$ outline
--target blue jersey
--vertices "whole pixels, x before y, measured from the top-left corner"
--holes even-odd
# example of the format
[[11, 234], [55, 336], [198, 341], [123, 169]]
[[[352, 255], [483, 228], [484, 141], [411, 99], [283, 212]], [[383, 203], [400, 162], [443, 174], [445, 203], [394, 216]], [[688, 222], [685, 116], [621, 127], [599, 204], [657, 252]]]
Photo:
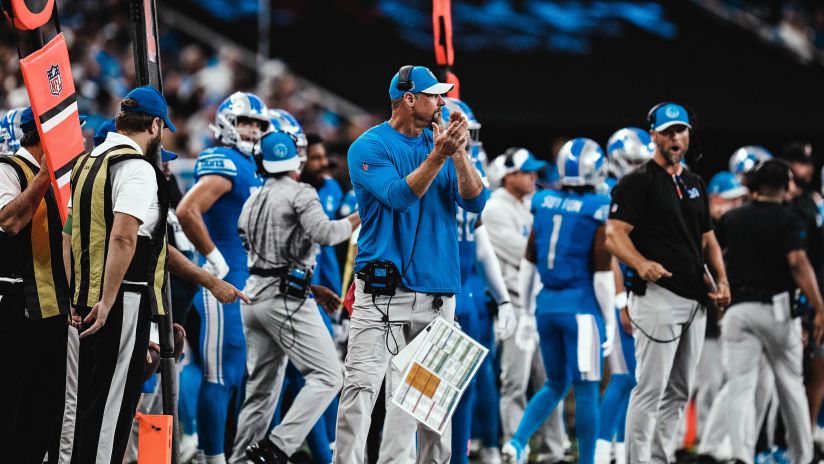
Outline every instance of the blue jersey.
[[[457, 213], [457, 233], [459, 253], [461, 285], [463, 285], [472, 272], [476, 262], [476, 253], [475, 230], [480, 214], [469, 212], [458, 206]], [[485, 174], [482, 163], [477, 155], [477, 151], [473, 150], [473, 163], [485, 185], [487, 184]]]
[[338, 211], [338, 218], [344, 218], [358, 211], [358, 208], [356, 196], [354, 190], [351, 190], [345, 194], [341, 202], [340, 207]]
[[538, 296], [537, 312], [599, 312], [593, 289], [593, 275], [592, 252], [596, 230], [604, 224], [608, 216], [610, 198], [606, 195], [595, 193], [578, 193], [566, 191], [545, 190], [537, 193], [532, 199], [533, 224], [538, 262], [537, 266], [544, 288]]
[[[316, 265], [312, 279], [312, 283], [324, 286], [336, 292], [340, 292], [342, 284], [341, 281], [340, 268], [334, 246], [321, 246], [318, 254], [316, 258]], [[343, 197], [343, 193], [338, 182], [334, 179], [330, 178], [325, 178], [324, 184], [317, 192], [321, 204], [326, 214], [330, 220], [336, 219], [337, 213], [340, 207]]]
[[199, 154], [194, 170], [195, 181], [206, 175], [218, 175], [226, 178], [232, 182], [232, 189], [219, 198], [203, 216], [204, 221], [211, 238], [226, 260], [231, 270], [247, 270], [247, 256], [238, 233], [238, 219], [243, 206], [253, 191], [262, 185], [262, 180], [257, 173], [256, 164], [252, 157], [243, 154], [230, 147], [221, 146], [210, 148]]

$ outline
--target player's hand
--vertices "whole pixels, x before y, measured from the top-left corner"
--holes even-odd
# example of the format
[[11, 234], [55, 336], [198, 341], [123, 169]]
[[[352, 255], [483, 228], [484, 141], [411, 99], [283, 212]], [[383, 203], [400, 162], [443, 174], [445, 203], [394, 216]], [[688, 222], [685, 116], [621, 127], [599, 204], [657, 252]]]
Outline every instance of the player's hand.
[[718, 291], [714, 292], [709, 292], [708, 295], [720, 310], [730, 305], [731, 297], [729, 286], [726, 282], [719, 282], [717, 286]]
[[311, 290], [316, 302], [325, 312], [331, 316], [335, 313], [340, 306], [341, 301], [338, 295], [328, 288], [320, 285], [311, 285]]
[[451, 156], [462, 147], [465, 147], [468, 141], [468, 121], [459, 111], [455, 111], [450, 116], [449, 125], [445, 130], [441, 128], [439, 124], [433, 122], [433, 138], [436, 150], [443, 156]]
[[510, 303], [505, 303], [498, 306], [498, 316], [495, 329], [499, 340], [506, 340], [516, 333], [518, 322], [514, 309]]
[[619, 313], [620, 322], [623, 329], [625, 333], [629, 335], [633, 335], [633, 326], [628, 313], [628, 307], [624, 306]]
[[218, 301], [224, 304], [230, 304], [235, 302], [239, 298], [248, 304], [251, 304], [251, 300], [243, 293], [235, 287], [227, 282], [218, 278], [214, 278], [211, 284], [207, 288], [215, 297]]
[[667, 270], [660, 264], [654, 261], [646, 260], [639, 267], [637, 271], [641, 278], [650, 282], [656, 282], [663, 277], [671, 277], [672, 273]]
[[603, 352], [603, 357], [605, 358], [609, 356], [613, 351], [616, 337], [617, 333], [617, 329], [616, 324], [613, 317], [613, 319], [605, 324], [606, 339], [601, 345]]
[[820, 345], [820, 344], [824, 343], [824, 312], [818, 311], [814, 319], [814, 339], [816, 343]]
[[79, 334], [80, 339], [84, 338], [95, 333], [105, 325], [109, 313], [111, 309], [111, 305], [101, 300], [101, 301], [95, 304], [91, 311], [83, 321], [84, 323], [95, 322], [88, 328]]
[[220, 251], [214, 247], [213, 251], [209, 252], [205, 257], [207, 261], [204, 265], [203, 269], [219, 279], [223, 279], [229, 272], [229, 267]]
[[535, 315], [529, 314], [521, 314], [516, 332], [516, 338], [515, 340], [516, 346], [527, 354], [530, 354], [534, 352], [539, 341], [539, 336], [537, 330], [537, 325]]

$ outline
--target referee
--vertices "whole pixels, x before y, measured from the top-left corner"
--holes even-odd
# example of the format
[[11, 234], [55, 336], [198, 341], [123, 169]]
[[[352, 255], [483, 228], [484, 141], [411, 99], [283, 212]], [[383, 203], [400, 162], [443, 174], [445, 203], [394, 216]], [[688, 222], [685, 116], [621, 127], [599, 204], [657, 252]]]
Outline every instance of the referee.
[[[684, 169], [681, 164], [689, 149], [694, 120], [685, 107], [674, 103], [662, 103], [652, 108], [648, 115], [651, 136], [655, 146], [654, 158], [621, 179], [614, 189], [607, 230], [607, 246], [610, 252], [633, 270], [627, 282], [632, 294], [628, 310], [634, 323], [637, 384], [631, 395], [626, 424], [627, 463], [668, 463], [673, 460], [674, 440], [683, 410], [693, 386], [695, 372], [704, 339], [706, 319], [704, 308], [711, 298], [721, 307], [729, 303], [729, 289], [720, 248], [711, 227], [706, 186], [699, 176]], [[714, 271], [718, 290], [709, 294], [704, 279], [704, 256]]]
[[143, 382], [143, 372], [147, 354], [151, 317], [166, 314], [163, 304], [164, 276], [167, 265], [170, 273], [208, 288], [220, 302], [233, 302], [237, 297], [246, 298], [236, 288], [198, 268], [176, 249], [167, 245], [168, 191], [164, 174], [159, 170], [161, 134], [164, 127], [175, 130], [168, 117], [166, 101], [156, 89], [146, 85], [131, 91], [121, 103], [115, 122], [117, 131], [109, 133], [105, 141], [88, 154], [77, 159], [71, 176], [73, 212], [72, 235], [74, 307], [85, 323], [80, 345], [77, 418], [72, 463], [122, 463]]
[[48, 451], [50, 464], [71, 453], [71, 433], [67, 433], [65, 446], [61, 446], [61, 435], [72, 428], [74, 415], [72, 399], [76, 392], [76, 373], [72, 375], [71, 366], [76, 367], [77, 330], [69, 325], [70, 294], [61, 251], [62, 230], [57, 201], [51, 186], [44, 152], [30, 106], [22, 112], [20, 148], [14, 155], [0, 155], [0, 283], [0, 353], [4, 353], [4, 371], [15, 378], [0, 382], [0, 447], [9, 463], [41, 462]]
[[781, 414], [785, 424], [792, 463], [809, 463], [813, 457], [812, 434], [802, 373], [803, 350], [801, 322], [793, 310], [794, 293], [797, 287], [806, 295], [815, 312], [813, 337], [820, 343], [824, 329], [824, 307], [814, 271], [805, 251], [807, 233], [801, 218], [783, 203], [792, 177], [790, 166], [782, 160], [767, 160], [754, 171], [757, 192], [752, 203], [728, 213], [717, 223], [718, 239], [724, 249], [734, 298], [722, 321], [722, 344], [723, 362], [730, 392], [729, 399], [723, 406], [726, 417], [737, 417], [736, 423], [727, 425], [734, 459], [751, 464], [755, 453], [756, 426], [755, 407], [756, 386], [763, 353], [774, 374]]

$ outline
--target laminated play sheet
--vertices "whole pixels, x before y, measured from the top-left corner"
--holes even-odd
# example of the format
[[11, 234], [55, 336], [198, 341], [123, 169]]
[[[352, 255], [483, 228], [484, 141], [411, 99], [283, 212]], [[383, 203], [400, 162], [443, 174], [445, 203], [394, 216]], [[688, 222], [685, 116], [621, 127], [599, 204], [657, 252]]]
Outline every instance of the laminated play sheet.
[[402, 381], [393, 394], [393, 403], [439, 434], [443, 432], [456, 408], [459, 401], [486, 355], [488, 350], [463, 332], [456, 326], [442, 318], [437, 318], [395, 357], [395, 366], [406, 365]]

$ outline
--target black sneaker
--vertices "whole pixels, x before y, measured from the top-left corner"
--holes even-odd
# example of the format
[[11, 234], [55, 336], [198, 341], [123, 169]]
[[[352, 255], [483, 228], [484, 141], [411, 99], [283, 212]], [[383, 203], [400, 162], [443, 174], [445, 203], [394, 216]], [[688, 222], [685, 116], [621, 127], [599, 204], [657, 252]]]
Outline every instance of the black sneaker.
[[246, 450], [246, 455], [249, 460], [256, 464], [287, 464], [290, 457], [267, 438], [265, 438], [260, 441], [249, 446]]

